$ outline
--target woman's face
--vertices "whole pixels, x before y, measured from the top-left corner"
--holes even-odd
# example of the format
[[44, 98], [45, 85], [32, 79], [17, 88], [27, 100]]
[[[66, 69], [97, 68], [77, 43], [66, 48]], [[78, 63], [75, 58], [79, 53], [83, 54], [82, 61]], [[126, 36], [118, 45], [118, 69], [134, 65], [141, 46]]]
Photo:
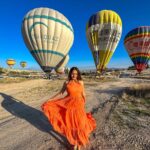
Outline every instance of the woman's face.
[[77, 70], [73, 70], [71, 74], [71, 78], [74, 80], [77, 80], [78, 74]]

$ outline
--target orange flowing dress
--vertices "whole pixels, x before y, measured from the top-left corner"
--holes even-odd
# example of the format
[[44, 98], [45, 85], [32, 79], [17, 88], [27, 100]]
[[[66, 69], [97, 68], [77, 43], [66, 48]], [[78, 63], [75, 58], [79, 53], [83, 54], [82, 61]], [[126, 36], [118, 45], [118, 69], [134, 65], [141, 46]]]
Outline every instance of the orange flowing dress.
[[82, 146], [86, 147], [87, 144], [89, 144], [89, 135], [96, 127], [96, 122], [94, 118], [92, 116], [91, 112], [87, 113], [85, 111], [85, 107], [84, 109], [85, 104], [85, 100], [83, 96], [83, 87], [81, 84], [74, 81], [70, 80], [66, 86], [67, 96], [64, 97], [56, 100], [48, 101], [42, 104], [41, 107], [43, 112], [55, 130], [61, 134], [66, 137], [70, 144], [75, 145]]

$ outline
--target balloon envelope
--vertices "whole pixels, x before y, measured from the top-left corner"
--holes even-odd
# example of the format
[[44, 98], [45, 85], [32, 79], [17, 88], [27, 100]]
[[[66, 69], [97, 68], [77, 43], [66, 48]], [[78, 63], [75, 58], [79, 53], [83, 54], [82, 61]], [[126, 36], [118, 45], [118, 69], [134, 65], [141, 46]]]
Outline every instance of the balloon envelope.
[[124, 40], [124, 44], [129, 55], [134, 64], [136, 69], [139, 73], [147, 67], [150, 57], [150, 26], [142, 26], [137, 28], [136, 28], [130, 31], [126, 36]]
[[122, 32], [122, 23], [121, 19], [117, 13], [113, 11], [109, 10], [102, 10], [91, 16], [87, 24], [86, 31], [86, 35], [88, 42], [90, 48], [92, 52], [96, 68], [101, 72], [104, 68], [105, 69], [111, 58], [119, 42]]
[[6, 62], [9, 67], [13, 67], [15, 65], [16, 61], [13, 59], [7, 59], [7, 61]]
[[25, 43], [33, 56], [41, 67], [45, 72], [51, 72], [52, 68], [53, 70], [67, 54], [69, 51], [73, 43], [74, 37], [73, 29], [71, 24], [65, 16], [59, 12], [53, 9], [45, 8], [37, 8], [28, 12], [24, 18], [22, 25], [22, 32]]
[[25, 68], [27, 65], [28, 64], [24, 61], [23, 61], [21, 62], [20, 63], [21, 67]]

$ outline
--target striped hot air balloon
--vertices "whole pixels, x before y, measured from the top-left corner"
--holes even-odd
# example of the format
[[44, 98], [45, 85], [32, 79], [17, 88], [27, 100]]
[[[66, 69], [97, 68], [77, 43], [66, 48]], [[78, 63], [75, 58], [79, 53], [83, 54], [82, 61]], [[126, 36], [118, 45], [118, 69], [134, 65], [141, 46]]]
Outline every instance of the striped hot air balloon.
[[69, 55], [65, 56], [63, 60], [59, 63], [55, 70], [57, 73], [62, 74], [65, 72], [65, 67], [67, 64], [69, 60]]
[[6, 62], [7, 64], [11, 69], [16, 63], [17, 62], [13, 59], [7, 59]]
[[71, 24], [65, 16], [59, 12], [53, 9], [45, 8], [37, 8], [28, 12], [24, 18], [22, 25], [22, 32], [25, 43], [33, 56], [44, 71], [49, 73], [53, 70], [68, 53], [73, 43], [74, 38], [74, 34], [73, 29]]
[[136, 69], [139, 73], [147, 67], [150, 57], [150, 26], [142, 26], [137, 28], [136, 28], [132, 30], [125, 36], [124, 43], [126, 49], [130, 57], [134, 64]]
[[89, 46], [92, 52], [96, 68], [98, 69], [96, 70], [100, 72], [104, 69], [105, 69], [111, 58], [119, 42], [122, 32], [122, 23], [121, 19], [117, 13], [113, 11], [109, 10], [102, 10], [91, 16], [87, 24], [86, 29], [86, 35]]

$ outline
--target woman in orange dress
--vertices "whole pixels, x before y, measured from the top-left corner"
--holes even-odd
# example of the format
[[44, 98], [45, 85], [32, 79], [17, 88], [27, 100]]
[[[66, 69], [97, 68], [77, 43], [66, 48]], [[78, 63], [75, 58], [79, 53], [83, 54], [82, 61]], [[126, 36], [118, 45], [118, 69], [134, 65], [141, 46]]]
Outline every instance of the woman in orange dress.
[[[96, 127], [96, 122], [94, 118], [92, 116], [90, 112], [88, 113], [85, 112], [85, 107], [84, 109], [85, 103], [85, 96], [84, 85], [79, 69], [76, 67], [72, 67], [68, 75], [68, 80], [64, 82], [64, 84], [60, 92], [41, 105], [41, 108], [43, 112], [55, 130], [67, 138], [67, 139], [71, 145], [74, 145], [74, 149], [78, 149], [82, 146], [86, 147], [87, 144], [89, 144], [89, 135]], [[57, 98], [64, 94], [66, 90], [68, 95], [63, 98]]]

